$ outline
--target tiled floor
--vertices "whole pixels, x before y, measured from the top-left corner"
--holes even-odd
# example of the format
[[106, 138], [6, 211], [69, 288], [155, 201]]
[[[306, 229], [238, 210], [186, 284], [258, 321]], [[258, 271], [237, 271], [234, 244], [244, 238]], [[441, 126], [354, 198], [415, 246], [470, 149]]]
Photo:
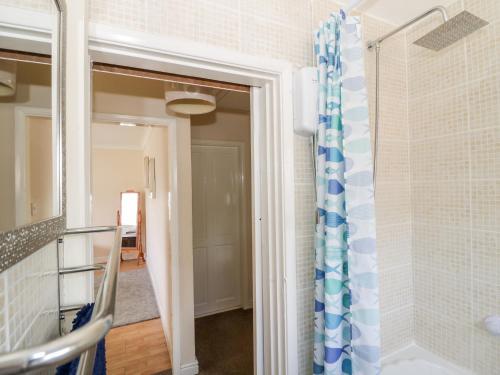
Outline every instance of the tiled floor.
[[112, 329], [106, 338], [106, 347], [107, 371], [109, 375], [149, 375], [170, 374], [171, 365], [169, 353], [166, 345], [161, 324], [160, 319], [151, 320]]

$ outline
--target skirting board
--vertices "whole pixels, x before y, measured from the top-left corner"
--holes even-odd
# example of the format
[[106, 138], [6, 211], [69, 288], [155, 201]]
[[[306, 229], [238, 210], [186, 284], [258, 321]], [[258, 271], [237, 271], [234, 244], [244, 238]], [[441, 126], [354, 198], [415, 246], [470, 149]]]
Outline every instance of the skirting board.
[[195, 362], [190, 363], [182, 365], [181, 364], [181, 368], [180, 375], [195, 375], [199, 373], [199, 367], [197, 359]]

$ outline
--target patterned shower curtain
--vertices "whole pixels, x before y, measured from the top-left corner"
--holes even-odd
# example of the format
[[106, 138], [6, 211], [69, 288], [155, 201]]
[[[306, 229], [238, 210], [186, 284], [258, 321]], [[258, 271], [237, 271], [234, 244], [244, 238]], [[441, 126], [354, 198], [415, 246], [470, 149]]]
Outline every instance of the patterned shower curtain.
[[315, 247], [315, 305], [314, 374], [334, 374], [375, 375], [380, 373], [380, 339], [377, 262], [376, 258], [374, 205], [368, 107], [363, 62], [364, 45], [361, 39], [361, 30], [358, 18], [333, 14], [329, 20], [321, 25], [316, 34], [315, 47], [319, 76], [319, 123], [317, 133], [316, 162], [317, 216]]

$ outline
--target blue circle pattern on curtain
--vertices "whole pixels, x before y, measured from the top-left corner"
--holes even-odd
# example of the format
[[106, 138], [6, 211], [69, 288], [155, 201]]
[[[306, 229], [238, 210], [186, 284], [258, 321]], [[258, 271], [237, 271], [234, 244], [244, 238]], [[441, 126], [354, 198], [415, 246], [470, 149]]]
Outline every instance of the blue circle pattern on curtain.
[[371, 151], [368, 106], [364, 73], [363, 46], [359, 18], [332, 14], [329, 20], [321, 24], [316, 34], [315, 49], [318, 68], [319, 90], [319, 123], [317, 133], [316, 165], [317, 215], [315, 246], [315, 312], [314, 363], [313, 374], [344, 375], [375, 375], [380, 373], [380, 338], [377, 261], [375, 243], [375, 229], [372, 158]]

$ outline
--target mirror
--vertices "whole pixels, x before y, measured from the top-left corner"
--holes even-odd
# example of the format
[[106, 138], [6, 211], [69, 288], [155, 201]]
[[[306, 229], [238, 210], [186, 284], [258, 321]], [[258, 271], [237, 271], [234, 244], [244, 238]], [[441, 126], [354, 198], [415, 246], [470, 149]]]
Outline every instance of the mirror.
[[[0, 24], [4, 18], [18, 22], [9, 32], [0, 31], [0, 205], [0, 232], [4, 232], [30, 224], [37, 223], [62, 215], [61, 146], [61, 104], [60, 89], [61, 79], [59, 31], [61, 22], [60, 5], [59, 1], [49, 0], [20, 0], [16, 1], [0, 0]], [[45, 39], [31, 40], [23, 34], [33, 30], [45, 35]]]
[[145, 261], [142, 244], [142, 217], [140, 197], [140, 193], [135, 191], [127, 191], [120, 194], [120, 209], [117, 213], [117, 225], [122, 227], [121, 259], [123, 260], [123, 253], [131, 252], [137, 252], [137, 261]]

